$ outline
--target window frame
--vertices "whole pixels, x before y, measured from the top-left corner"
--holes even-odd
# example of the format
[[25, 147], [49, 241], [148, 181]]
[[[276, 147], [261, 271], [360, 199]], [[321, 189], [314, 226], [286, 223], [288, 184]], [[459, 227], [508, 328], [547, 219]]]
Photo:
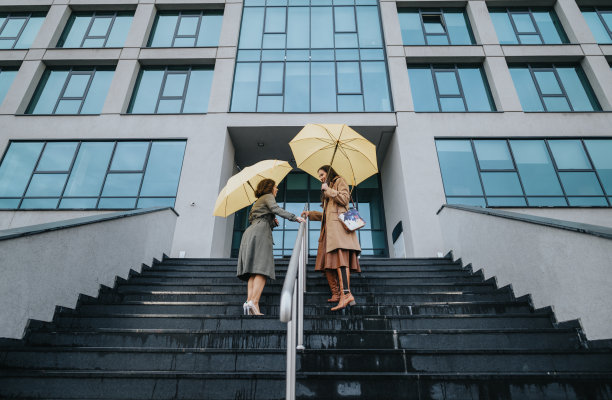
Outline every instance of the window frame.
[[[118, 15], [126, 15], [130, 14], [133, 18], [133, 12], [123, 11], [93, 11], [91, 12], [75, 12], [71, 14], [70, 18], [75, 18], [79, 16], [86, 16], [90, 17], [90, 20], [84, 34], [78, 47], [64, 47], [65, 41], [70, 32], [72, 25], [69, 25], [71, 21], [69, 20], [64, 29], [56, 46], [56, 48], [62, 48], [66, 49], [77, 48], [95, 49], [102, 48], [123, 48], [121, 47], [107, 47], [107, 44], [110, 37]], [[89, 34], [97, 18], [110, 18], [111, 20], [105, 36], [90, 36]], [[86, 40], [94, 40], [96, 39], [104, 39], [104, 42], [102, 46], [88, 47], [84, 46]]]
[[[242, 14], [244, 18], [244, 10], [248, 8], [263, 8], [263, 22], [261, 39], [259, 47], [242, 47], [239, 40], [235, 67], [233, 75], [230, 104], [230, 112], [247, 113], [302, 113], [339, 112], [393, 112], [393, 103], [382, 21], [381, 9], [378, 3], [366, 4], [335, 4], [290, 5], [288, 4], [278, 5], [245, 4]], [[289, 21], [289, 11], [290, 7], [309, 8], [309, 21], [312, 21], [312, 10], [316, 8], [331, 8], [332, 31], [334, 47], [312, 47], [312, 31], [308, 38], [308, 47], [291, 48], [287, 47], [287, 40]], [[376, 7], [380, 26], [381, 47], [359, 47], [359, 43], [354, 47], [335, 47], [337, 34], [355, 34], [359, 39], [358, 15], [357, 11], [359, 6], [366, 7]], [[389, 111], [366, 111], [366, 99], [364, 88], [363, 64], [369, 62], [383, 62], [387, 81], [387, 94], [389, 102]], [[313, 64], [323, 62], [334, 63], [335, 105], [335, 111], [312, 111], [312, 74]], [[291, 63], [308, 63], [309, 79], [308, 111], [286, 111], [285, 91], [287, 86], [287, 66]], [[258, 77], [254, 110], [246, 111], [233, 111], [232, 106], [235, 92], [236, 76], [239, 64], [254, 64], [258, 66]], [[360, 93], [349, 93], [339, 92], [338, 85], [338, 64], [344, 62], [354, 62], [358, 64]], [[280, 93], [261, 93], [261, 86], [262, 66], [267, 63], [283, 63], [283, 76], [282, 89]], [[271, 32], [266, 30], [266, 19], [270, 8], [285, 8], [285, 30]], [[336, 8], [352, 8], [355, 28], [353, 31], [338, 30], [336, 26]], [[346, 95], [361, 96], [361, 111], [339, 111], [339, 97]], [[273, 97], [282, 96], [282, 106], [280, 111], [258, 111], [260, 97]], [[265, 48], [264, 44], [266, 34], [279, 35], [285, 35], [283, 47]], [[286, 54], [291, 51], [308, 51], [308, 59], [290, 59]], [[378, 50], [382, 52], [382, 59], [372, 58], [363, 55], [364, 50]], [[333, 55], [328, 59], [316, 59], [311, 53], [319, 51], [330, 51]], [[245, 53], [258, 51], [257, 59], [240, 60], [240, 52]], [[342, 51], [356, 51], [358, 57], [349, 59], [341, 56]], [[283, 52], [282, 56], [274, 59], [266, 58], [265, 52]]]
[[[402, 9], [409, 10], [418, 10], [419, 16], [419, 20], [425, 44], [407, 44], [401, 43], [405, 46], [472, 46], [477, 44], [471, 26], [471, 22], [467, 15], [465, 6], [463, 7], [442, 7], [438, 8], [424, 7], [412, 7], [400, 6], [398, 5], [397, 10], [400, 14]], [[460, 10], [466, 20], [466, 26], [471, 44], [452, 44], [445, 15], [445, 10], [450, 10], [452, 9]], [[425, 27], [424, 16], [432, 16], [434, 15], [439, 15], [441, 23], [445, 33], [427, 33]], [[442, 45], [438, 44], [430, 44], [428, 38], [429, 36], [446, 37], [447, 43]]]
[[[3, 163], [12, 143], [43, 143], [27, 183], [20, 196], [14, 196], [0, 197], [0, 200], [20, 200], [16, 208], [0, 208], [0, 210], [24, 210], [28, 211], [37, 210], [125, 210], [138, 209], [138, 202], [142, 199], [164, 199], [173, 197], [176, 202], [185, 156], [184, 152], [178, 176], [177, 191], [174, 196], [141, 196], [143, 186], [153, 144], [157, 142], [183, 142], [187, 145], [187, 138], [171, 138], [166, 139], [121, 139], [115, 140], [111, 139], [93, 140], [72, 139], [50, 140], [10, 140], [0, 160], [0, 167]], [[104, 177], [101, 183], [97, 196], [64, 196], [68, 184], [81, 147], [82, 143], [113, 143], [113, 147], [108, 160]], [[115, 170], [111, 169], [118, 144], [123, 142], [142, 142], [148, 144], [142, 170]], [[48, 143], [66, 143], [68, 142], [77, 144], [68, 169], [64, 171], [36, 171], [39, 165]], [[129, 174], [127, 173], [141, 174], [137, 195], [132, 196], [102, 196], [109, 174]], [[28, 190], [35, 175], [48, 175], [51, 174], [63, 174], [67, 175], [60, 194], [56, 196], [26, 196]], [[120, 198], [135, 199], [134, 208], [99, 208], [100, 201], [105, 198]], [[63, 199], [96, 199], [96, 206], [92, 208], [60, 208]], [[54, 208], [20, 208], [25, 199], [58, 199]]]
[[[555, 43], [553, 45], [571, 44], [571, 43], [556, 13], [553, 8], [537, 7], [511, 7], [492, 7], [489, 11], [503, 11], [507, 14], [516, 39], [518, 43], [517, 44], [503, 43], [502, 46], [516, 46], [520, 45], [527, 46], [537, 46], [548, 45], [545, 40], [540, 28], [535, 19], [533, 12], [536, 11], [542, 11], [553, 12], [557, 20], [561, 26], [561, 32], [558, 32], [561, 40], [561, 44]], [[535, 28], [535, 32], [520, 32], [517, 27], [513, 17], [514, 14], [525, 14], [529, 15], [531, 22]], [[522, 43], [521, 35], [539, 36], [541, 43]]]
[[[497, 112], [497, 106], [491, 92], [491, 88], [488, 82], [487, 76], [482, 64], [475, 64], [471, 63], [461, 64], [442, 64], [432, 63], [430, 64], [407, 64], [407, 69], [429, 69], [431, 74], [434, 87], [434, 94], [435, 94], [438, 107], [438, 111], [415, 111], [418, 113], [429, 113], [433, 112], [438, 113], [480, 113], [478, 112], [488, 113]], [[459, 71], [460, 67], [477, 67], [480, 71], [487, 94], [490, 105], [492, 109], [487, 111], [471, 111], [469, 110], [462, 82], [460, 78]], [[440, 94], [439, 86], [437, 81], [436, 72], [453, 72], [458, 85], [459, 93], [458, 95], [452, 95]], [[441, 98], [461, 98], [464, 106], [464, 111], [445, 111], [442, 109]]]
[[606, 31], [608, 35], [610, 40], [612, 41], [612, 26], [609, 26], [606, 22], [602, 15], [603, 13], [608, 14], [612, 14], [612, 7], [610, 8], [601, 9], [600, 7], [596, 6], [591, 6], [587, 7], [581, 7], [581, 12], [588, 11], [594, 11], [597, 15], [599, 20], [603, 27]]
[[[522, 111], [527, 112], [576, 112], [557, 70], [557, 67], [566, 67], [570, 66], [574, 68], [579, 67], [581, 71], [583, 68], [576, 64], [551, 63], [550, 66], [537, 63], [529, 63], [525, 64], [510, 64], [509, 68], [518, 67], [527, 68], [529, 72], [539, 97], [539, 99], [544, 111]], [[553, 72], [562, 93], [557, 95], [553, 94], [543, 94], [539, 83], [535, 75], [536, 72]], [[565, 98], [571, 111], [549, 111], [545, 101], [543, 100], [548, 97]], [[577, 111], [580, 112], [601, 112], [601, 105], [586, 75], [583, 77], [587, 82], [589, 87], [583, 87], [586, 93], [588, 94], [589, 90], [595, 98], [597, 105], [592, 111]], [[579, 80], [583, 83], [579, 73], [577, 73]]]
[[[46, 68], [32, 96], [24, 114], [27, 115], [57, 115], [61, 116], [72, 115], [100, 115], [100, 113], [95, 113], [81, 114], [82, 109], [88, 97], [92, 82], [95, 77], [96, 72], [101, 71], [115, 71], [116, 66], [90, 66], [92, 67], [71, 65], [63, 67], [55, 66]], [[50, 75], [52, 71], [67, 71], [68, 73], [58, 97], [55, 102], [52, 113], [33, 113], [38, 101], [37, 97], [42, 94], [47, 84]], [[89, 79], [82, 97], [63, 97], [66, 89], [73, 75], [90, 75]], [[81, 100], [78, 113], [72, 114], [57, 114], [56, 112], [61, 100]], [[105, 95], [105, 100], [108, 95], [108, 91]], [[49, 75], [44, 75], [48, 72]]]
[[[191, 72], [195, 69], [210, 70], [214, 72], [214, 66], [198, 65], [177, 66], [173, 65], [168, 65], [164, 66], [141, 66], [140, 70], [138, 74], [136, 83], [133, 90], [126, 114], [131, 115], [174, 115], [197, 114], [206, 114], [208, 110], [204, 112], [190, 113], [183, 113], [190, 82]], [[133, 113], [132, 111], [140, 85], [143, 73], [147, 70], [155, 70], [164, 72], [160, 85], [160, 88], [158, 93], [154, 112], [146, 113], [141, 112]], [[168, 75], [179, 75], [181, 74], [186, 74], [185, 83], [183, 90], [182, 96], [163, 96]], [[159, 105], [162, 100], [181, 100], [181, 105], [180, 112], [176, 113], [158, 113]], [[207, 96], [210, 97], [210, 91]]]
[[14, 50], [21, 37], [21, 36], [29, 23], [32, 17], [39, 16], [45, 18], [47, 17], [40, 12], [20, 13], [13, 13], [10, 12], [6, 13], [0, 13], [0, 15], [5, 15], [5, 20], [0, 27], [0, 33], [4, 30], [6, 26], [11, 19], [26, 19], [16, 37], [6, 37], [0, 38], [3, 40], [14, 40], [13, 45], [9, 48], [4, 50]]
[[[179, 10], [178, 13], [176, 25], [175, 25], [170, 47], [168, 48], [182, 48], [215, 47], [217, 46], [199, 46], [197, 45], [204, 16], [206, 12], [219, 12], [223, 16], [225, 11], [221, 9], [206, 8], [208, 9], [194, 10]], [[196, 28], [195, 35], [179, 35], [178, 33], [183, 17], [198, 17], [198, 22]], [[154, 22], [150, 32], [146, 47], [149, 48], [167, 48], [169, 47], [157, 46], [152, 46], [152, 44], [156, 31], [158, 25], [159, 17], [165, 15], [176, 13], [176, 11], [164, 10], [157, 10]], [[194, 38], [194, 46], [175, 46], [176, 39], [185, 39], [188, 38]]]
[[[549, 208], [553, 207], [566, 208], [578, 208], [582, 207], [595, 208], [608, 208], [612, 207], [612, 193], [607, 193], [598, 171], [595, 167], [593, 161], [584, 140], [593, 140], [602, 139], [612, 141], [612, 137], [606, 138], [597, 137], [595, 138], [588, 137], [530, 138], [522, 138], [518, 137], [506, 138], [485, 137], [481, 138], [436, 137], [434, 141], [464, 141], [469, 140], [482, 192], [482, 196], [472, 195], [447, 195], [442, 176], [442, 168], [438, 151], [436, 151], [440, 173], [446, 199], [453, 198], [466, 198], [483, 199], [486, 208]], [[514, 140], [519, 140], [542, 141], [544, 144], [563, 195], [529, 195], [526, 193], [521, 174], [517, 166], [514, 152], [510, 143]], [[560, 140], [578, 140], [586, 156], [591, 167], [590, 169], [565, 169], [559, 168], [549, 143], [551, 141], [558, 141]], [[475, 141], [504, 141], [514, 168], [510, 169], [499, 169], [481, 168], [477, 150], [476, 152]], [[507, 172], [516, 173], [521, 189], [523, 195], [487, 195], [482, 176], [482, 172]], [[568, 195], [560, 174], [566, 172], [589, 172], [594, 173], [603, 195]], [[604, 198], [608, 206], [572, 206], [569, 199], [578, 197]], [[507, 206], [489, 205], [489, 198], [514, 198], [524, 200], [525, 206]], [[541, 205], [530, 205], [529, 198], [559, 198], [563, 197], [565, 206]]]

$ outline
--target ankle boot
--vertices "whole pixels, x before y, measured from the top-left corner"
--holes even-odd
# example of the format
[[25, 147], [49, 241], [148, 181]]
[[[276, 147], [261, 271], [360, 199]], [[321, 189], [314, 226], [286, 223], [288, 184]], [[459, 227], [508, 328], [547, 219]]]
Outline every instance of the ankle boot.
[[333, 270], [327, 269], [326, 268], [325, 273], [332, 296], [332, 297], [327, 300], [327, 302], [339, 302], [340, 300], [340, 287], [339, 287], [335, 272]]
[[[355, 305], [356, 303], [354, 298], [350, 291], [350, 286], [349, 288], [350, 280], [350, 273], [348, 268], [338, 268], [338, 277], [339, 287], [341, 294], [339, 302], [335, 307], [331, 308], [332, 311], [343, 309], [349, 305]], [[347, 286], [345, 290], [342, 275], [342, 270], [346, 270], [346, 278]]]

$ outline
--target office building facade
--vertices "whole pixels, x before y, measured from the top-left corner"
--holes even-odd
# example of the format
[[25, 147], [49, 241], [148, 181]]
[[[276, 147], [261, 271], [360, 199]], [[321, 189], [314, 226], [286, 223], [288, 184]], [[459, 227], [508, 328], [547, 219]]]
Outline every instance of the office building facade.
[[[145, 0], [1, 0], [0, 11], [0, 226], [4, 229], [126, 209], [172, 205], [179, 214], [171, 256], [222, 257], [236, 256], [241, 235], [248, 223], [246, 209], [226, 219], [211, 215], [218, 192], [233, 172], [269, 157], [294, 162], [288, 143], [306, 123], [346, 123], [376, 144], [380, 172], [355, 188], [354, 201], [368, 224], [359, 233], [364, 256], [434, 256], [445, 251], [437, 210], [445, 203], [514, 209], [518, 212], [612, 227], [612, 3], [585, 0], [523, 1], [248, 0], [240, 1]], [[278, 203], [293, 212], [320, 207], [320, 182], [296, 169], [279, 187]], [[276, 257], [289, 256], [297, 233], [296, 223], [284, 222], [274, 233]], [[310, 221], [311, 252], [315, 252], [319, 226]]]

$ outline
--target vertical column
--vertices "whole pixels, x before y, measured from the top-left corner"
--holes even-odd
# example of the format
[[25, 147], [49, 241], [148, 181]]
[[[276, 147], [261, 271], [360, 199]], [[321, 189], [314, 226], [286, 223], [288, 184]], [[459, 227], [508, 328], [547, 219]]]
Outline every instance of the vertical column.
[[139, 4], [135, 12], [131, 27], [125, 42], [124, 48], [138, 48], [145, 47], [150, 31], [154, 21], [156, 10], [154, 4]]
[[469, 1], [466, 8], [472, 27], [477, 42], [482, 45], [485, 55], [485, 59], [483, 66], [488, 79], [495, 102], [499, 111], [510, 112], [522, 111], [519, 98], [507, 65], [502, 48], [499, 44], [497, 36], [485, 1], [476, 0], [478, 1]]
[[242, 11], [242, 3], [236, 2], [232, 2], [226, 3], [220, 37], [211, 89], [208, 113], [224, 113], [229, 111], [230, 105], [233, 80]]
[[408, 111], [414, 111], [414, 107], [411, 93], [404, 49], [401, 33], [401, 28], [399, 22], [399, 18], [395, 1], [381, 1], [380, 5], [382, 24], [386, 47], [388, 69], [394, 108], [395, 112]]
[[101, 114], [118, 114], [126, 112], [136, 80], [139, 70], [139, 65], [138, 61], [135, 57], [134, 59], [122, 59], [118, 61], [113, 77]]
[[5, 97], [5, 99], [0, 109], [0, 114], [20, 114], [24, 113], [42, 75], [46, 68], [41, 59], [38, 60], [24, 61], [21, 66], [17, 74], [11, 87]]
[[586, 74], [603, 110], [606, 111], [612, 111], [612, 71], [607, 61], [603, 55], [595, 56], [591, 56], [587, 55], [582, 61], [581, 65]]
[[557, 0], [555, 4], [554, 9], [571, 43], [592, 44], [596, 43], [594, 37], [579, 8], [575, 1], [576, 0]]
[[66, 23], [70, 15], [71, 11], [67, 4], [53, 4], [50, 8], [40, 29], [36, 37], [31, 46], [31, 49], [44, 49], [52, 47], [55, 47], [60, 37]]

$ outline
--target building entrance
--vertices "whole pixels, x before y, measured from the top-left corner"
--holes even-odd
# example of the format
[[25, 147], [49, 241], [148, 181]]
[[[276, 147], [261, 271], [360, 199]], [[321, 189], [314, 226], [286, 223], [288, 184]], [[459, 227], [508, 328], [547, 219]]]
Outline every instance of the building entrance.
[[[353, 192], [353, 198], [360, 214], [366, 222], [366, 226], [358, 231], [359, 238], [362, 249], [362, 256], [387, 257], [388, 253], [382, 195], [379, 175], [375, 175], [358, 185]], [[304, 172], [294, 172], [289, 174], [280, 185], [276, 199], [279, 206], [297, 215], [301, 213], [307, 202], [310, 210], [321, 211], [320, 198], [320, 182]], [[278, 258], [290, 256], [297, 236], [299, 224], [279, 218], [280, 226], [273, 230], [274, 248], [274, 256]], [[235, 215], [231, 257], [237, 257], [243, 232], [248, 226], [248, 215], [250, 211], [250, 207], [235, 213]], [[308, 221], [310, 255], [315, 256], [317, 251], [320, 228], [320, 221]]]

